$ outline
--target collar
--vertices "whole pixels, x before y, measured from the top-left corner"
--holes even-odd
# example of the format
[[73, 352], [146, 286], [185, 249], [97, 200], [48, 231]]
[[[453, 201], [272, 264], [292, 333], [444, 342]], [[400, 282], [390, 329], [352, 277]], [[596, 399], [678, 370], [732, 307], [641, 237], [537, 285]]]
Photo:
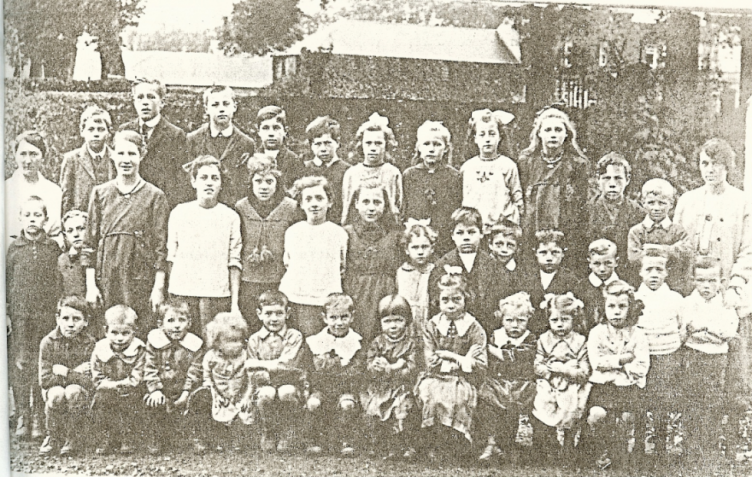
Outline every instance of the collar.
[[361, 348], [362, 336], [350, 328], [347, 335], [340, 338], [330, 334], [325, 327], [320, 333], [307, 337], [306, 341], [311, 351], [314, 355], [320, 355], [333, 352], [340, 358], [342, 366], [346, 366]]
[[508, 271], [515, 271], [517, 267], [516, 261], [515, 260], [513, 256], [506, 264], [505, 267]]
[[[172, 342], [167, 336], [161, 328], [156, 328], [149, 332], [147, 338], [147, 342], [155, 348], [158, 349], [162, 349], [170, 345]], [[180, 345], [192, 352], [196, 352], [203, 345], [203, 340], [197, 336], [189, 332], [179, 341]]]
[[87, 339], [87, 331], [85, 327], [83, 330], [76, 335], [70, 338], [65, 337], [61, 332], [59, 326], [56, 326], [54, 330], [50, 333], [48, 335], [49, 338], [54, 340], [67, 339], [73, 341], [88, 341], [88, 340], [93, 341], [93, 338], [90, 337]]
[[314, 167], [319, 167], [317, 168], [324, 167], [329, 168], [333, 165], [338, 161], [340, 160], [338, 156], [335, 154], [331, 160], [328, 163], [324, 164], [319, 158], [314, 156], [314, 158], [309, 161]]
[[[106, 338], [96, 343], [93, 355], [95, 356], [103, 362], [108, 362], [116, 354], [112, 349], [109, 342]], [[129, 346], [123, 351], [119, 353], [125, 357], [133, 357], [137, 356], [145, 345], [139, 338], [133, 338], [133, 340]]]
[[620, 279], [614, 271], [605, 281], [604, 281], [599, 278], [595, 273], [591, 272], [588, 277], [588, 280], [594, 287], [599, 288], [603, 285], [607, 285], [614, 281]]
[[267, 339], [270, 335], [276, 335], [284, 340], [288, 329], [285, 324], [280, 331], [276, 332], [272, 332], [265, 327], [262, 327], [257, 333], [259, 337], [262, 341]]
[[[556, 336], [551, 330], [547, 330], [540, 338], [541, 343], [545, 345], [548, 350], [547, 352], [551, 352], [554, 348], [554, 347], [560, 343], [565, 343], [575, 354], [583, 345], [584, 347], [586, 341], [584, 336], [580, 335], [574, 331], [572, 331], [566, 336], [562, 338]], [[577, 343], [580, 338], [582, 343]]]
[[[38, 179], [36, 183], [29, 183], [26, 179], [23, 173], [19, 167], [8, 180], [12, 183], [14, 182], [19, 184], [23, 184], [23, 187], [38, 187], [46, 185], [47, 182], [51, 183], [41, 172], [37, 172], [38, 176]], [[8, 188], [6, 185], [6, 191]], [[29, 195], [35, 195], [30, 193]]]
[[417, 271], [422, 274], [430, 274], [431, 271], [435, 268], [435, 264], [433, 263], [428, 263], [425, 268], [425, 270], [421, 272], [415, 267], [409, 263], [408, 262], [404, 262], [401, 267], [400, 267], [402, 271], [407, 272], [413, 272]]
[[699, 293], [696, 289], [686, 298], [690, 298], [694, 301], [705, 304], [718, 306], [725, 307], [724, 299], [720, 291], [712, 298], [709, 300], [705, 300]]
[[224, 137], [229, 138], [233, 133], [234, 129], [232, 123], [226, 128], [222, 130], [217, 130], [213, 123], [209, 122], [209, 130], [211, 138], [216, 138], [220, 133]]
[[495, 330], [493, 336], [494, 344], [499, 347], [509, 344], [511, 344], [518, 347], [525, 341], [530, 334], [530, 330], [526, 330], [524, 334], [518, 338], [510, 338], [507, 334], [504, 328], [499, 329]]
[[139, 118], [138, 123], [139, 121], [139, 126], [145, 125], [149, 127], [149, 128], [153, 130], [159, 123], [161, 119], [161, 113], [156, 116], [148, 121], [143, 121]]
[[667, 216], [660, 222], [656, 224], [648, 215], [642, 222], [642, 225], [648, 230], [650, 230], [657, 226], [658, 226], [668, 231], [672, 224], [672, 220]]
[[539, 269], [539, 270], [541, 281], [548, 280], [549, 284], [553, 279], [558, 272], [558, 270], [550, 273], [545, 272], [541, 269]]
[[15, 239], [15, 244], [19, 246], [23, 246], [33, 244], [35, 243], [40, 244], [46, 242], [48, 238], [47, 234], [42, 228], [41, 234], [39, 239], [35, 241], [28, 239], [25, 235], [25, 231], [21, 230], [19, 234]]
[[671, 291], [667, 284], [665, 282], [656, 290], [651, 290], [645, 283], [641, 283], [636, 292], [637, 295], [645, 295], [662, 293], [666, 293], [667, 291]]
[[106, 157], [107, 153], [108, 146], [105, 144], [102, 149], [99, 153], [94, 152], [90, 147], [88, 143], [86, 143], [85, 146], [86, 149], [91, 158], [100, 159]]
[[[475, 320], [469, 313], [464, 313], [462, 316], [454, 321], [457, 331], [458, 338], [465, 335]], [[450, 321], [442, 312], [431, 319], [431, 320], [442, 335], [446, 336], [448, 332]]]

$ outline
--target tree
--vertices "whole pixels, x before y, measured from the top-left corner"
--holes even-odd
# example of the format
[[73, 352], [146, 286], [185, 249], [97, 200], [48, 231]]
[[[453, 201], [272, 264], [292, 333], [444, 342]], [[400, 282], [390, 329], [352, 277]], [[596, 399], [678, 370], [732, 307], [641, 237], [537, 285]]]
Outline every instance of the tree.
[[298, 6], [299, 0], [243, 0], [234, 4], [231, 15], [223, 19], [223, 25], [219, 27], [218, 34], [219, 43], [224, 52], [231, 55], [244, 52], [256, 55], [262, 55], [270, 52], [283, 50], [302, 38], [303, 31], [301, 25], [304, 15]]

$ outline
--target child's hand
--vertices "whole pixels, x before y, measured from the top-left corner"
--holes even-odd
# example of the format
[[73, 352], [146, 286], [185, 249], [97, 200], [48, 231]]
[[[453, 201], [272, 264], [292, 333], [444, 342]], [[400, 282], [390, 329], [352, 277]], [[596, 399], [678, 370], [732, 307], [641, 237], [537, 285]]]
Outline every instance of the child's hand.
[[633, 352], [626, 352], [622, 354], [621, 354], [619, 359], [619, 363], [623, 366], [623, 365], [628, 364], [634, 361], [635, 360], [635, 356]]
[[451, 352], [446, 350], [435, 350], [435, 355], [439, 358], [443, 360], [448, 360], [455, 361], [455, 357], [454, 353]]
[[564, 373], [565, 369], [564, 363], [563, 363], [559, 361], [551, 361], [546, 364], [546, 366], [547, 370], [551, 373]]
[[99, 383], [98, 389], [103, 390], [116, 390], [118, 389], [118, 385], [116, 382], [109, 380], [104, 380]]
[[472, 345], [467, 354], [467, 356], [474, 358], [472, 359], [478, 358], [482, 355], [484, 350], [483, 346], [475, 344], [476, 345]]
[[94, 308], [99, 308], [103, 303], [103, 299], [100, 291], [98, 287], [94, 286], [87, 286], [86, 295], [86, 301]]
[[74, 371], [81, 374], [90, 374], [91, 368], [91, 363], [87, 361], [74, 368]]
[[157, 287], [154, 287], [151, 293], [149, 301], [153, 312], [156, 313], [158, 312], [159, 308], [164, 301], [164, 297], [163, 290]]
[[185, 391], [184, 391], [176, 401], [174, 402], [174, 406], [178, 408], [187, 406], [188, 396], [189, 398], [189, 392]]
[[397, 371], [402, 369], [406, 366], [406, 362], [403, 358], [399, 358], [394, 364], [389, 365], [390, 369], [394, 371]]
[[165, 396], [161, 390], [156, 390], [145, 397], [145, 401], [148, 407], [155, 407], [160, 406], [165, 404], [166, 400]]
[[378, 356], [372, 361], [371, 365], [371, 369], [376, 372], [383, 372], [389, 367], [389, 363], [388, 362], [384, 357], [380, 356]]
[[238, 404], [242, 412], [247, 412], [251, 411], [253, 403], [252, 404], [252, 399], [249, 397], [243, 397]]
[[70, 369], [63, 365], [55, 364], [57, 365], [53, 365], [52, 370], [53, 374], [59, 376], [63, 377], [67, 377], [69, 370]]

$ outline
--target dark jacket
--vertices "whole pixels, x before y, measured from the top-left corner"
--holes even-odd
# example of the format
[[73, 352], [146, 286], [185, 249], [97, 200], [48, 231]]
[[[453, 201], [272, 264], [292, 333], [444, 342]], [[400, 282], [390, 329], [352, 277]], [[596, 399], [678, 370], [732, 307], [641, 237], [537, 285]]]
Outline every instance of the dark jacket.
[[98, 161], [91, 157], [87, 148], [84, 144], [79, 148], [66, 153], [63, 158], [60, 176], [60, 186], [62, 190], [62, 214], [64, 215], [71, 210], [87, 211], [90, 197], [93, 188], [114, 178], [116, 174], [115, 168], [112, 158], [112, 152], [108, 147], [104, 148], [102, 156]]
[[190, 332], [180, 341], [171, 341], [160, 327], [149, 332], [145, 351], [144, 374], [143, 380], [149, 393], [160, 390], [170, 399], [175, 399], [184, 391], [190, 391], [201, 385], [203, 379], [202, 362], [203, 358], [202, 339]]
[[[95, 339], [84, 330], [75, 337], [70, 338], [64, 337], [57, 326], [53, 331], [46, 335], [41, 341], [39, 361], [39, 383], [41, 388], [46, 390], [56, 386], [64, 387], [74, 384], [78, 385], [85, 389], [93, 389], [93, 384], [90, 371], [83, 373], [75, 370], [81, 365], [89, 362], [95, 345]], [[67, 376], [54, 375], [52, 369], [54, 365], [62, 365], [68, 368]]]

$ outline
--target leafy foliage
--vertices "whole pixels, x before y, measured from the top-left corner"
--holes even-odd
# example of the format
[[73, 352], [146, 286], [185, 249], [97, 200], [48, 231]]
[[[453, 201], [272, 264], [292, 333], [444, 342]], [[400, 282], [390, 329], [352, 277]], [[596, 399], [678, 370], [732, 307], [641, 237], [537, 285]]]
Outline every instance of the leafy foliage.
[[218, 35], [220, 46], [227, 54], [235, 54], [243, 52], [259, 55], [286, 48], [296, 41], [302, 38], [302, 32], [300, 24], [304, 14], [298, 7], [299, 0], [243, 0], [234, 4], [232, 14], [224, 19], [223, 24], [218, 31]]

